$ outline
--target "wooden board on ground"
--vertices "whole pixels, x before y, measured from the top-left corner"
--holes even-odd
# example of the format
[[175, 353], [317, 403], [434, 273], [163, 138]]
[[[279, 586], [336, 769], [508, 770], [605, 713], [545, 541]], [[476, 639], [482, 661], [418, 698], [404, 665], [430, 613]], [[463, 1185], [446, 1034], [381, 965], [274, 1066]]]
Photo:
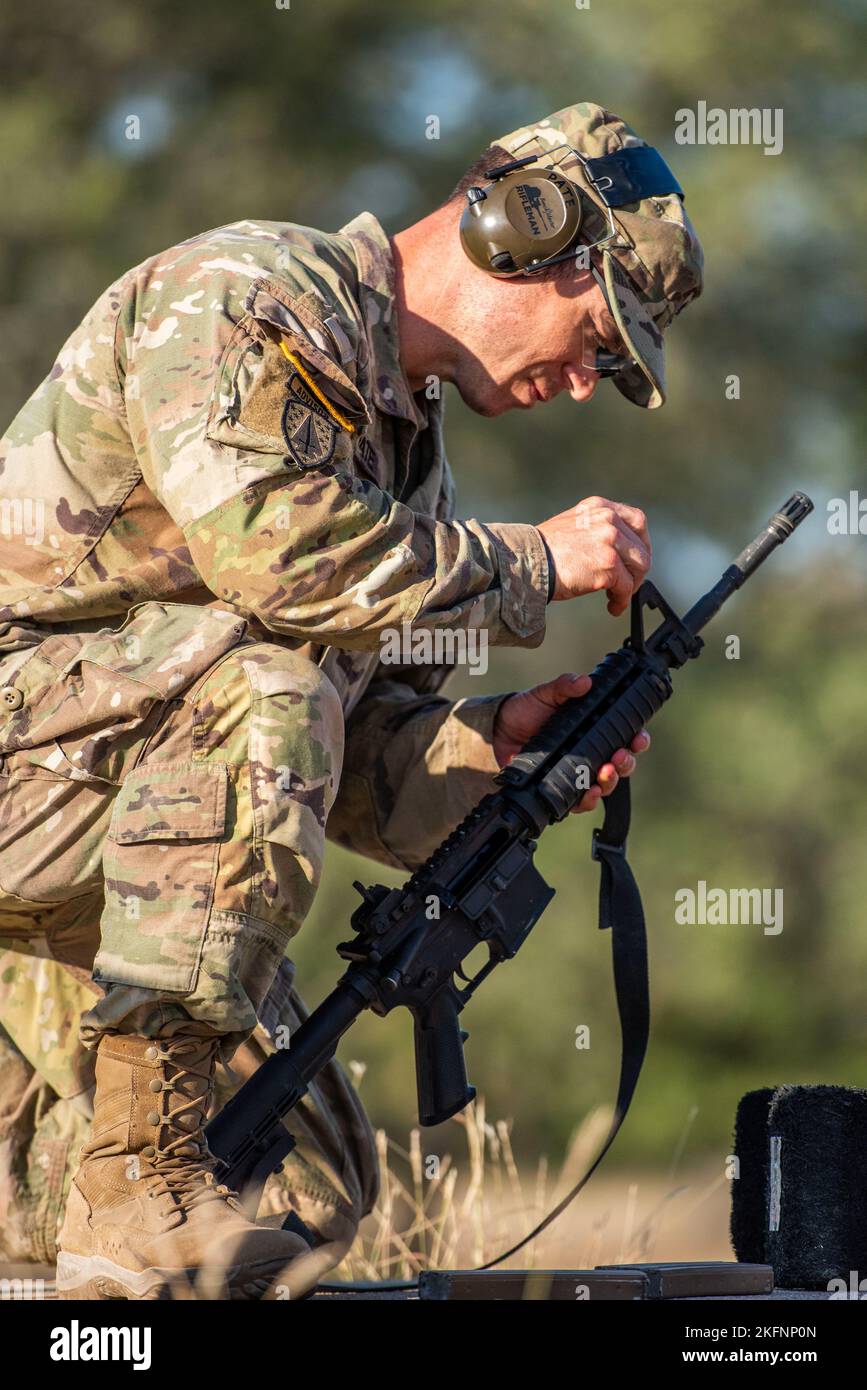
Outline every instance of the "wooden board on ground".
[[633, 1301], [689, 1297], [727, 1297], [770, 1293], [773, 1289], [773, 1272], [770, 1266], [732, 1262], [678, 1262], [599, 1267], [582, 1270], [541, 1270], [439, 1271], [422, 1273], [419, 1283], [419, 1296], [423, 1301], [482, 1301]]

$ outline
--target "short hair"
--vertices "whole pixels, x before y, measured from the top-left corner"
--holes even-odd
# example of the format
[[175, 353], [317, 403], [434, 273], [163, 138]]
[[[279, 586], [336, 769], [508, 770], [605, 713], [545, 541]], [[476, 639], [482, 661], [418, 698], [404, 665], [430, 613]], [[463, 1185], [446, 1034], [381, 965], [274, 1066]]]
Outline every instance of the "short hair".
[[469, 189], [487, 181], [487, 171], [513, 161], [514, 156], [500, 146], [493, 145], [467, 169], [446, 199], [445, 204], [464, 199]]
[[[464, 202], [468, 190], [489, 181], [487, 171], [512, 162], [516, 157], [497, 144], [491, 146], [467, 169], [444, 201], [443, 206]], [[567, 260], [537, 273], [535, 277], [540, 280], [567, 278], [575, 274], [575, 264], [573, 260]]]

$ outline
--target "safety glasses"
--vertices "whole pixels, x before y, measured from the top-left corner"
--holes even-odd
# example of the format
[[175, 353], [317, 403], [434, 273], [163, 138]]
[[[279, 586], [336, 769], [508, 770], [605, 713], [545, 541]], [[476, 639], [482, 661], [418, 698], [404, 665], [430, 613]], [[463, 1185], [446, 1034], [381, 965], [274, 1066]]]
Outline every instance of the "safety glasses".
[[[597, 345], [595, 332], [590, 330], [586, 347], [582, 345], [582, 365], [593, 371], [601, 378], [614, 377], [620, 372], [636, 365], [634, 358], [627, 354], [618, 354]], [[590, 271], [600, 288], [612, 318], [614, 318], [608, 294], [606, 282], [594, 264], [590, 263]]]

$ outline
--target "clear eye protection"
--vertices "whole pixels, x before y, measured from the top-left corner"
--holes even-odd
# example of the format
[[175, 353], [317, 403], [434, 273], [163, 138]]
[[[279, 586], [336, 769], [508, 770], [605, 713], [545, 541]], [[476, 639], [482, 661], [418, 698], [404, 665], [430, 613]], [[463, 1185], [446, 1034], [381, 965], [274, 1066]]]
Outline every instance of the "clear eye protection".
[[[627, 353], [617, 353], [599, 344], [598, 335], [591, 327], [583, 336], [581, 361], [583, 366], [594, 372], [601, 378], [616, 376], [619, 372], [636, 365], [633, 357]], [[592, 262], [589, 269], [600, 288], [612, 318], [613, 318], [605, 280]]]

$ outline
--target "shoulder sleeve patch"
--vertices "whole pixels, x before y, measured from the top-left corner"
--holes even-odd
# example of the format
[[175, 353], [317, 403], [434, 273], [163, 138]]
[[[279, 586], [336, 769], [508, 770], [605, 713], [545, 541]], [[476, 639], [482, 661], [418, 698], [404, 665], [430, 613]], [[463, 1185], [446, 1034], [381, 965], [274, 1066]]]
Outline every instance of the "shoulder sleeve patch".
[[339, 426], [317, 398], [299, 373], [295, 371], [289, 376], [282, 416], [282, 434], [287, 449], [294, 462], [304, 469], [320, 467], [330, 461], [333, 455]]

